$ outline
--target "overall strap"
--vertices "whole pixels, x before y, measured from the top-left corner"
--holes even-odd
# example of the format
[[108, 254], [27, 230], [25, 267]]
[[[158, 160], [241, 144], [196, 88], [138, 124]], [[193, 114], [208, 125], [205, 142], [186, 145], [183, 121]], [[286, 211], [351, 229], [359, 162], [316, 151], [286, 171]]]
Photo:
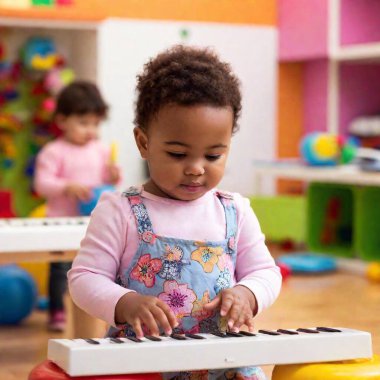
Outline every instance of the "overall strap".
[[141, 194], [141, 190], [135, 187], [131, 187], [122, 193], [122, 195], [128, 198], [132, 212], [133, 212], [135, 219], [139, 235], [139, 237], [145, 240], [151, 235], [154, 236], [152, 224], [145, 206], [142, 200]]
[[226, 228], [226, 238], [228, 242], [229, 253], [231, 254], [235, 252], [236, 248], [236, 242], [235, 240], [237, 232], [237, 213], [232, 193], [218, 191], [216, 194], [218, 198], [222, 204], [225, 212]]

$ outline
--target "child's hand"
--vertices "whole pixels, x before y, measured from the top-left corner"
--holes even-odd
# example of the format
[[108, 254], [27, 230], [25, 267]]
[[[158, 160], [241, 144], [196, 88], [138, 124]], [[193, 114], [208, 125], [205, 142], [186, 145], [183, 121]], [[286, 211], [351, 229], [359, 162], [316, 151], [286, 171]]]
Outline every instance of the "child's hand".
[[210, 302], [204, 306], [206, 310], [212, 310], [220, 307], [220, 314], [222, 317], [227, 316], [228, 326], [231, 331], [238, 332], [242, 325], [246, 325], [251, 333], [253, 330], [253, 317], [257, 310], [257, 303], [254, 294], [247, 288], [244, 286], [238, 285], [232, 288], [223, 290], [221, 293]]
[[118, 166], [114, 164], [109, 164], [107, 168], [107, 179], [110, 184], [117, 184], [120, 180], [120, 170]]
[[140, 338], [144, 336], [142, 328], [143, 323], [149, 330], [151, 335], [158, 336], [160, 332], [159, 329], [160, 326], [167, 335], [172, 334], [172, 329], [178, 325], [176, 318], [168, 305], [156, 297], [143, 295], [134, 292], [130, 292], [121, 297], [116, 306], [115, 313], [115, 321], [118, 323], [127, 323], [131, 325], [137, 337]]
[[92, 192], [90, 188], [89, 187], [77, 184], [69, 184], [64, 188], [64, 193], [70, 197], [72, 197], [81, 201], [88, 201], [90, 200], [92, 196]]

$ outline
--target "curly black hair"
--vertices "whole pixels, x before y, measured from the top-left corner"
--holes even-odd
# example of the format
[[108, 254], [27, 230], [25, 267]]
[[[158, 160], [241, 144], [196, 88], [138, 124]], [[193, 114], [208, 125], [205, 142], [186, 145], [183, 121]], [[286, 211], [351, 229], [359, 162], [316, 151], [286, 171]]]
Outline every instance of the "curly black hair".
[[98, 87], [92, 82], [81, 80], [77, 80], [62, 89], [58, 95], [56, 107], [54, 115], [61, 114], [65, 116], [76, 115], [83, 115], [88, 113], [92, 113], [102, 118], [107, 117], [108, 106], [103, 99]]
[[198, 48], [176, 45], [160, 54], [146, 63], [143, 72], [137, 76], [137, 99], [135, 107], [135, 126], [146, 130], [151, 120], [164, 105], [175, 104], [186, 106], [199, 105], [209, 105], [219, 107], [225, 107], [230, 106], [233, 112], [233, 133], [239, 129], [237, 123], [241, 110], [241, 102], [240, 83], [228, 63], [222, 62], [214, 52], [207, 48]]

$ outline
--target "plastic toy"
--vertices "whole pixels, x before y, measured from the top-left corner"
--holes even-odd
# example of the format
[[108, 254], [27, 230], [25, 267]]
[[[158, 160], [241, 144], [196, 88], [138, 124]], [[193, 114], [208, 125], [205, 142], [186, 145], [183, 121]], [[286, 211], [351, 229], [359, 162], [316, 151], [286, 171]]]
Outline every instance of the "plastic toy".
[[72, 69], [66, 68], [54, 68], [48, 72], [45, 78], [44, 83], [45, 88], [51, 93], [49, 94], [56, 95], [60, 92], [62, 88], [69, 84], [75, 79], [75, 75]]
[[90, 215], [92, 211], [95, 207], [102, 193], [109, 191], [113, 191], [115, 190], [114, 186], [110, 185], [102, 185], [104, 186], [95, 187], [92, 191], [93, 195], [91, 199], [89, 201], [85, 202], [79, 202], [79, 209], [80, 215], [85, 216], [86, 216]]
[[290, 268], [292, 273], [323, 273], [333, 271], [337, 269], [336, 259], [328, 257], [321, 255], [317, 255], [309, 253], [296, 253], [294, 254], [284, 255], [279, 257], [277, 260], [278, 264], [285, 264]]
[[318, 132], [306, 135], [301, 141], [300, 150], [302, 157], [307, 164], [314, 166], [331, 166], [339, 164], [346, 164], [352, 161], [355, 157], [358, 144], [356, 139], [352, 138], [344, 138], [346, 137], [331, 134]]
[[275, 366], [272, 376], [272, 380], [304, 380], [308, 379], [317, 380], [332, 380], [336, 379], [357, 380], [380, 380], [380, 361], [378, 356], [374, 355], [372, 359], [363, 359], [321, 363], [300, 364], [286, 365], [279, 365]]
[[54, 42], [50, 38], [40, 37], [32, 37], [26, 44], [22, 52], [22, 59], [24, 64], [26, 68], [36, 70], [40, 70], [44, 71], [52, 69], [56, 64], [58, 58]]
[[292, 271], [290, 267], [286, 264], [282, 262], [277, 262], [276, 265], [280, 268], [280, 272], [282, 276], [283, 281], [284, 281], [291, 275]]
[[16, 324], [22, 321], [26, 317], [28, 316], [35, 306], [37, 301], [37, 291], [35, 283], [32, 277], [24, 270], [14, 265], [10, 265], [6, 266], [0, 267], [0, 324]]
[[15, 217], [15, 214], [12, 209], [12, 196], [11, 192], [7, 191], [4, 191], [0, 190], [0, 217], [3, 218], [8, 218]]
[[380, 262], [373, 262], [368, 265], [366, 273], [367, 276], [371, 281], [378, 282], [380, 283]]

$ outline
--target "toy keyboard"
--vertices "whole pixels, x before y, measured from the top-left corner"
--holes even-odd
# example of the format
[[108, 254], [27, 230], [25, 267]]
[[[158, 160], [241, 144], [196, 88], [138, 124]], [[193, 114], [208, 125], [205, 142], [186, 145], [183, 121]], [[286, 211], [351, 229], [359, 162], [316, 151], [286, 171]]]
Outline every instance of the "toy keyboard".
[[147, 337], [140, 339], [132, 338], [74, 339], [50, 339], [48, 346], [48, 358], [60, 367], [71, 376], [78, 376], [162, 372], [241, 367], [245, 366], [260, 365], [303, 363], [352, 359], [361, 358], [368, 358], [372, 356], [371, 334], [367, 332], [343, 328], [316, 327], [318, 328], [298, 329], [261, 330], [253, 334], [245, 332], [233, 333], [173, 335], [169, 337]]
[[62, 218], [20, 218], [0, 219], [0, 251], [5, 253], [12, 252], [54, 251], [63, 251], [78, 250], [80, 246], [81, 241], [84, 237], [89, 220], [89, 217], [66, 217]]

